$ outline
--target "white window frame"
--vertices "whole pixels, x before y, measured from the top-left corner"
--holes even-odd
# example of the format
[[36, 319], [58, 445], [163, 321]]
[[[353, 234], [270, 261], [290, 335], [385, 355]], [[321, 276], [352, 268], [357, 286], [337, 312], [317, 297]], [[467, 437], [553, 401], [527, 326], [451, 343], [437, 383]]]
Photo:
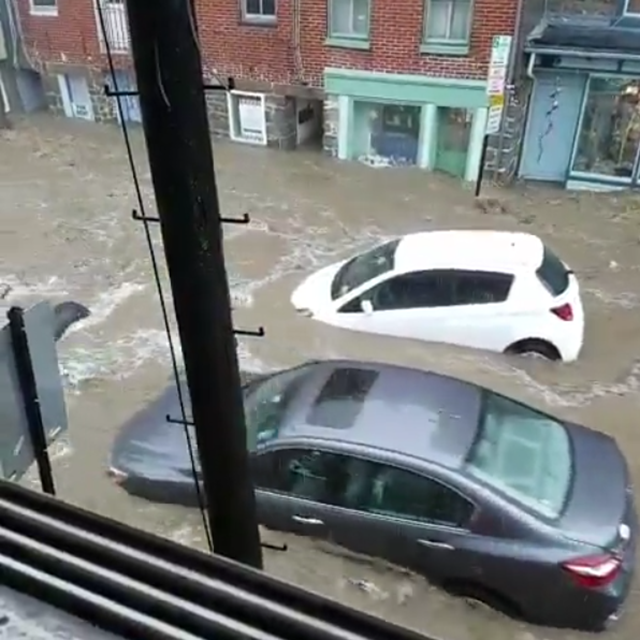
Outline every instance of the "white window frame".
[[334, 3], [339, 2], [348, 2], [350, 6], [351, 25], [353, 25], [354, 19], [354, 0], [328, 0], [328, 34], [330, 38], [362, 40], [366, 41], [370, 39], [371, 19], [371, 0], [367, 0], [368, 5], [367, 10], [368, 15], [367, 22], [367, 34], [360, 34], [353, 31], [347, 33], [334, 31], [333, 28], [333, 19]]
[[[273, 15], [261, 13], [249, 13], [247, 9], [247, 0], [241, 0], [241, 8], [242, 20], [246, 22], [265, 23], [274, 24], [277, 20], [277, 6], [278, 0], [274, 0], [275, 12]], [[263, 0], [259, 0], [261, 8], [263, 7]]]
[[2, 98], [2, 103], [4, 106], [4, 113], [9, 115], [11, 108], [9, 102], [8, 93], [7, 93], [2, 73], [0, 70], [0, 94]]
[[37, 0], [29, 0], [29, 11], [30, 15], [45, 16], [52, 16], [54, 17], [58, 15], [58, 4], [57, 0], [55, 2], [54, 6], [38, 6]]
[[[229, 136], [231, 140], [236, 142], [258, 146], [267, 146], [266, 103], [265, 94], [238, 90], [232, 90], [227, 92], [227, 105], [229, 132]], [[243, 97], [259, 98], [263, 114], [262, 127], [262, 140], [253, 140], [242, 137], [236, 133], [240, 128], [236, 116], [236, 105], [233, 100]]]
[[630, 10], [629, 7], [632, 1], [633, 0], [625, 0], [623, 15], [633, 17], [640, 17], [640, 9], [636, 10]]
[[[433, 44], [448, 44], [457, 45], [468, 44], [470, 39], [473, 24], [474, 4], [474, 0], [425, 0], [424, 11], [423, 42]], [[453, 13], [455, 2], [467, 3], [469, 7], [469, 12], [467, 20], [467, 29], [465, 39], [447, 37], [443, 38], [429, 37], [428, 31], [430, 16], [430, 7], [433, 2], [440, 3], [448, 3], [449, 7], [448, 14], [448, 31], [450, 32], [453, 19]]]

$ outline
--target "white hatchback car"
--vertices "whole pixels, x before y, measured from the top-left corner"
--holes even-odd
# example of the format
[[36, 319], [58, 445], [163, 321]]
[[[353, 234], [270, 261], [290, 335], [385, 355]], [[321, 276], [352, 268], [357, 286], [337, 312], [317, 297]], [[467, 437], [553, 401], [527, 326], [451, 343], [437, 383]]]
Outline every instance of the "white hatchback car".
[[577, 359], [583, 344], [584, 316], [577, 279], [571, 270], [537, 237], [531, 234], [496, 231], [461, 231], [451, 230], [415, 233], [386, 243], [346, 260], [331, 265], [309, 276], [292, 294], [291, 301], [298, 312], [321, 322], [353, 330], [517, 354], [538, 354], [552, 360], [572, 361]]

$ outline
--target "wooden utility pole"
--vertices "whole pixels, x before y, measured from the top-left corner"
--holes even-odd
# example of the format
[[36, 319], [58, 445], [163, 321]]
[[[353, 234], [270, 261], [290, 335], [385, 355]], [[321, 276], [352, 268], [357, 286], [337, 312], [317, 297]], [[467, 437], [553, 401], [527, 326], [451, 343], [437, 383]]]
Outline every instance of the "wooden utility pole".
[[185, 365], [214, 549], [215, 553], [261, 569], [262, 559], [252, 480], [250, 476], [243, 402], [231, 313], [229, 289], [223, 254], [222, 227], [203, 84], [200, 50], [193, 3], [189, 0], [127, 0], [131, 45], [150, 167]]

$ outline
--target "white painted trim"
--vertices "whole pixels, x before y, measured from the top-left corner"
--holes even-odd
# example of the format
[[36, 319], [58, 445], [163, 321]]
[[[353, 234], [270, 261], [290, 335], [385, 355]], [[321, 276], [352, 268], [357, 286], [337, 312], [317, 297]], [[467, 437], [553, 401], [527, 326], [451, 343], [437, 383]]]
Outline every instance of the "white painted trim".
[[69, 118], [73, 118], [73, 111], [71, 103], [71, 98], [68, 85], [68, 81], [66, 75], [62, 74], [58, 74], [57, 77], [58, 85], [63, 105], [63, 110], [65, 117]]
[[2, 71], [0, 71], [0, 94], [2, 97], [4, 108], [5, 115], [9, 113], [11, 109], [9, 102], [8, 96], [2, 75]]
[[338, 98], [338, 116], [337, 139], [337, 158], [341, 160], [345, 160], [349, 159], [350, 147], [349, 141], [352, 136], [353, 116], [353, 101], [349, 96], [341, 95]]
[[30, 15], [38, 16], [57, 17], [58, 15], [58, 5], [57, 0], [55, 6], [51, 7], [52, 6], [43, 7], [34, 5], [34, 0], [29, 0], [29, 11]]
[[483, 107], [475, 110], [472, 121], [468, 151], [464, 179], [469, 182], [475, 181], [478, 176], [482, 154], [482, 150], [488, 116], [488, 108]]
[[[264, 93], [259, 93], [236, 90], [227, 91], [227, 103], [229, 131], [229, 136], [232, 141], [260, 146], [267, 146], [266, 108], [266, 97]], [[262, 110], [262, 141], [246, 139], [236, 134], [239, 129], [239, 123], [236, 117], [236, 111], [237, 99], [241, 97], [259, 98]]]
[[429, 103], [422, 106], [420, 120], [420, 130], [419, 149], [417, 163], [420, 168], [429, 170], [433, 169], [437, 144], [437, 125], [438, 107], [434, 104]]

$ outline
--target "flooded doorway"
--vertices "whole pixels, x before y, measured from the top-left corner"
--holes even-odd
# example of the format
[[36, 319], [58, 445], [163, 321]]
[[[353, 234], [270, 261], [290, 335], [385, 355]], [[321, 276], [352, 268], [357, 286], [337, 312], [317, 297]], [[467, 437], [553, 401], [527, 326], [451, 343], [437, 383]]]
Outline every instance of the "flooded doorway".
[[471, 135], [471, 129], [473, 117], [473, 111], [465, 108], [447, 107], [438, 108], [437, 125], [436, 154], [434, 168], [457, 177], [464, 178], [467, 162], [467, 158]]
[[302, 148], [322, 150], [323, 126], [323, 104], [321, 100], [313, 100], [296, 98], [295, 102], [296, 106], [296, 146]]

